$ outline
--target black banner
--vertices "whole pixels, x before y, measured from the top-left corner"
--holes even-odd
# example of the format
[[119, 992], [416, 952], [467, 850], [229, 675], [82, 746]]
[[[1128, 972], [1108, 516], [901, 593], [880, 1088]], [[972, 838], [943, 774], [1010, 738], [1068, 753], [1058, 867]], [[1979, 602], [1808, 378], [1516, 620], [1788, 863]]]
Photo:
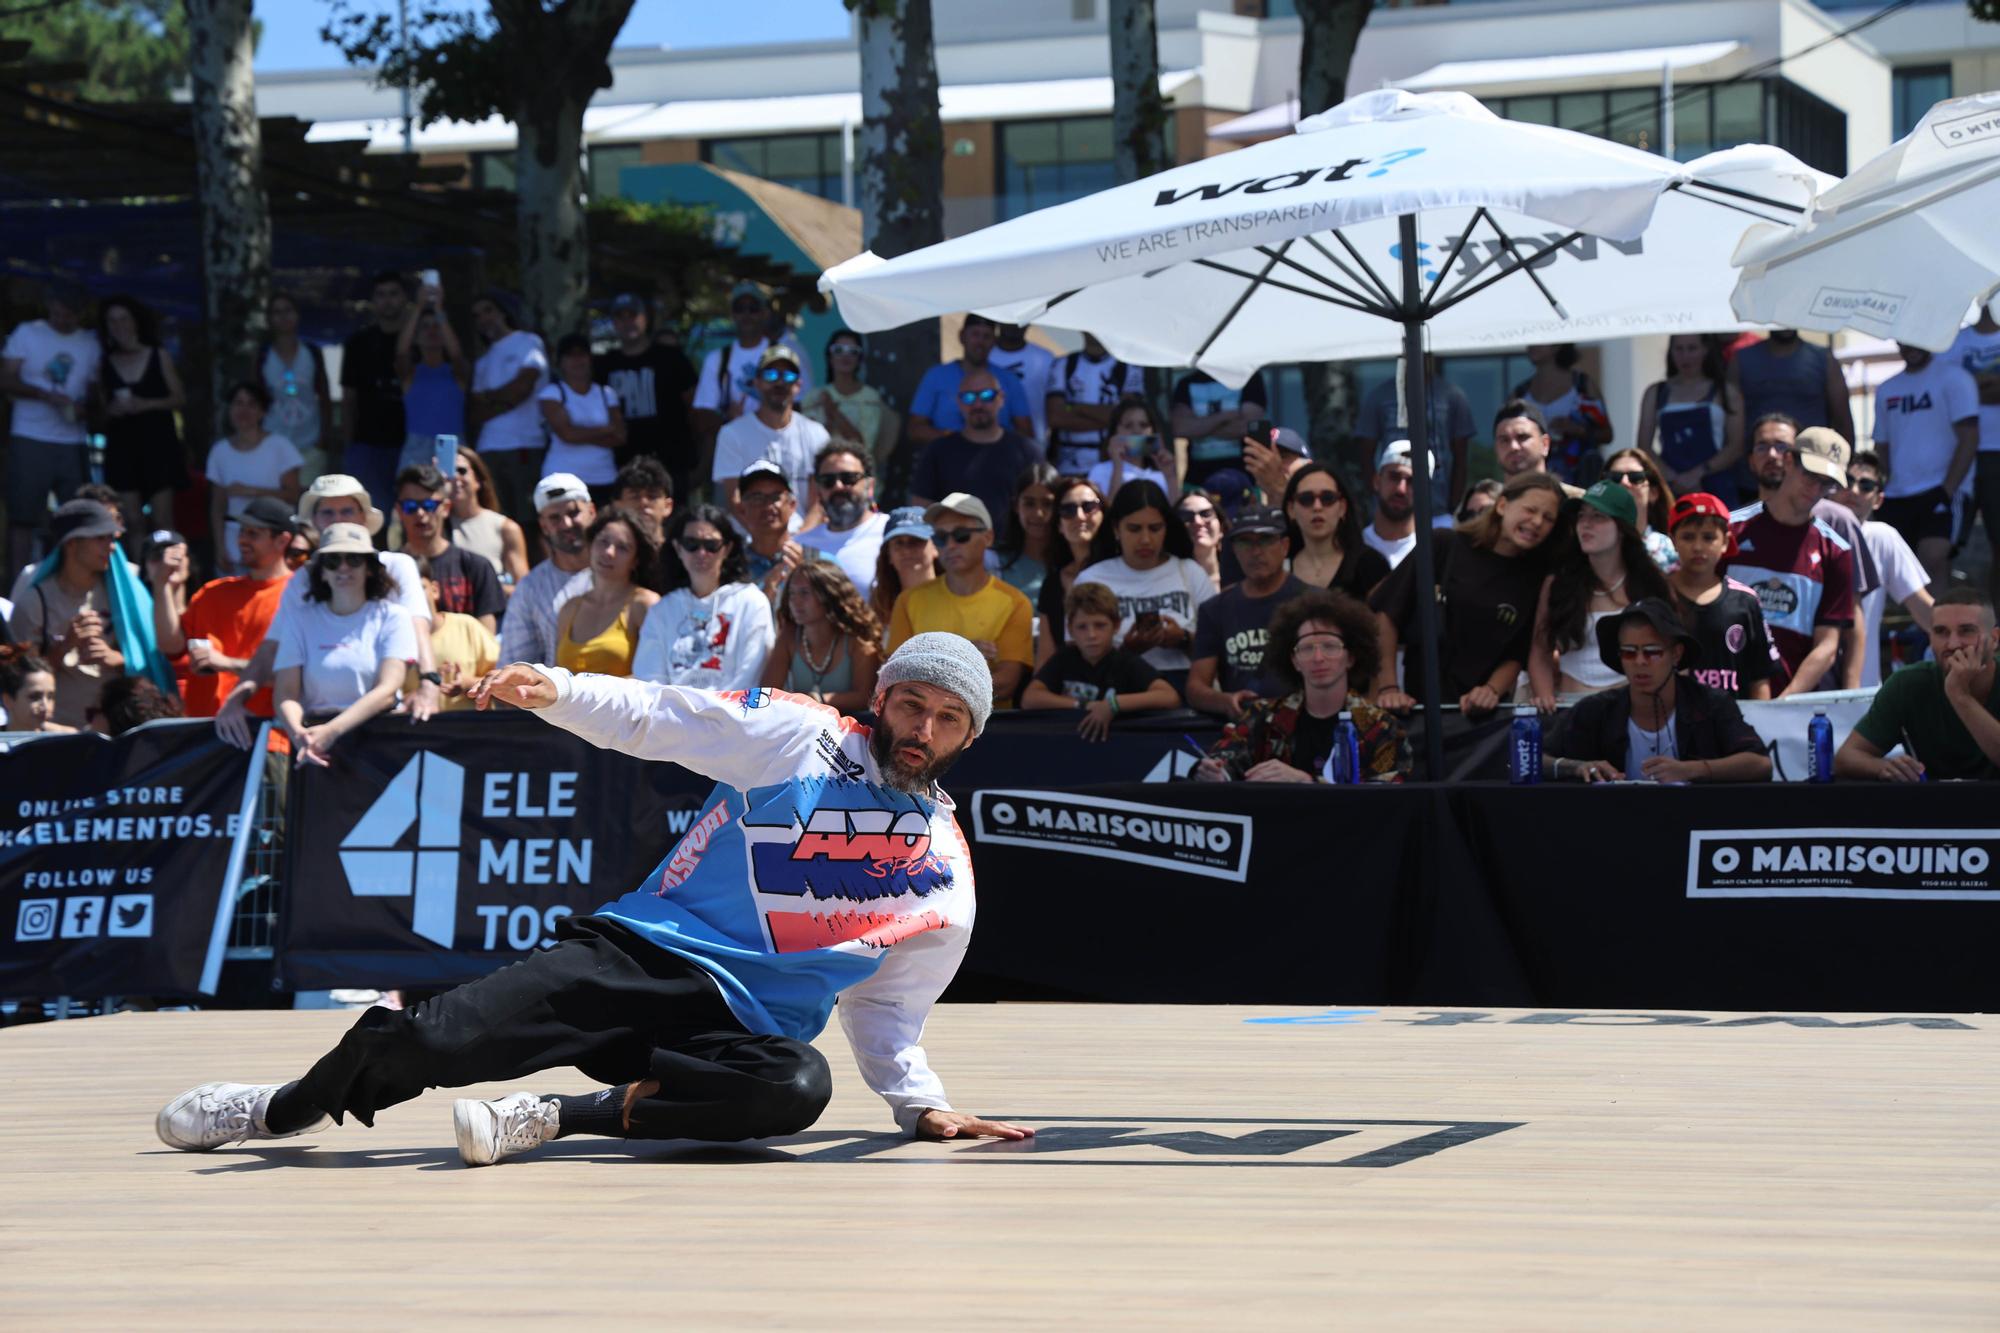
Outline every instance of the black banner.
[[379, 718], [340, 740], [330, 768], [297, 769], [290, 791], [287, 897], [279, 921], [279, 974], [287, 989], [451, 984], [482, 975], [545, 944], [561, 916], [593, 910], [637, 886], [685, 832], [714, 784], [677, 766], [640, 761], [593, 745], [523, 713], [445, 713], [418, 727], [399, 715]]
[[220, 962], [222, 896], [245, 807], [252, 757], [221, 742], [207, 722], [161, 722], [110, 740], [94, 734], [47, 737], [18, 745], [0, 755], [0, 996], [19, 997], [138, 995], [192, 997], [212, 989]]

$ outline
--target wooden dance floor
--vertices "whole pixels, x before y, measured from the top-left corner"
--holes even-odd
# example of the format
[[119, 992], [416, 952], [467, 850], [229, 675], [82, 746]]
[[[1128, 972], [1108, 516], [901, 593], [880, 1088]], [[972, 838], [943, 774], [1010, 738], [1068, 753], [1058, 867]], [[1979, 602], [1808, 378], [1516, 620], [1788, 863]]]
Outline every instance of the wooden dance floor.
[[[1258, 1009], [1015, 1005], [942, 1007], [925, 1043], [960, 1107], [1042, 1126], [1033, 1145], [917, 1144], [892, 1138], [884, 1106], [861, 1087], [836, 1029], [823, 1038], [840, 1090], [818, 1129], [795, 1139], [742, 1148], [572, 1139], [490, 1169], [458, 1164], [445, 1091], [387, 1111], [373, 1132], [354, 1125], [298, 1140], [183, 1156], [154, 1140], [154, 1111], [183, 1088], [214, 1078], [267, 1082], [298, 1074], [352, 1017], [334, 1013], [170, 1014], [79, 1020], [0, 1033], [0, 1324], [10, 1330], [172, 1326], [279, 1329], [458, 1326], [903, 1328], [1020, 1327], [1995, 1328], [2000, 1314], [2000, 1021], [1976, 1015], [1866, 1026], [1872, 1016], [1634, 1015]], [[573, 1070], [533, 1087], [583, 1091]]]

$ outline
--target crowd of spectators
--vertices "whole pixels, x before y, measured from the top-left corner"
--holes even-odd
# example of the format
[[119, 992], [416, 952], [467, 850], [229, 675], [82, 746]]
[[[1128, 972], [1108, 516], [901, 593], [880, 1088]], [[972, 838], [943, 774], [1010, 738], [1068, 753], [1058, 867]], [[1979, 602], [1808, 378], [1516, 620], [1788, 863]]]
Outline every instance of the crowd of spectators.
[[[912, 634], [945, 629], [971, 639], [992, 664], [996, 709], [1077, 710], [1079, 735], [1102, 740], [1126, 715], [1193, 707], [1226, 725], [1196, 776], [1218, 780], [1316, 781], [1351, 723], [1362, 780], [1397, 781], [1411, 772], [1407, 720], [1430, 702], [1476, 718], [1518, 704], [1561, 717], [1544, 753], [1552, 779], [1758, 780], [1769, 772], [1735, 702], [1890, 682], [1840, 760], [1845, 776], [1885, 777], [1995, 775], [1992, 603], [1946, 583], [1951, 552], [2000, 482], [2000, 432], [1982, 434], [1983, 398], [1999, 399], [2000, 323], [1983, 317], [1948, 355], [1904, 348], [1905, 370], [1881, 387], [1872, 451], [1855, 453], [1843, 384], [1823, 350], [1783, 334], [1733, 347], [1715, 336], [1677, 335], [1624, 446], [1572, 346], [1531, 347], [1533, 370], [1489, 423], [1498, 477], [1471, 479], [1476, 424], [1463, 392], [1436, 376], [1426, 405], [1431, 456], [1415, 456], [1396, 385], [1364, 397], [1352, 429], [1373, 465], [1350, 472], [1274, 421], [1263, 375], [1236, 389], [1191, 372], [1157, 405], [1142, 374], [1091, 338], [1067, 356], [974, 314], [960, 326], [960, 355], [925, 373], [905, 421], [865, 378], [866, 340], [844, 329], [828, 340], [821, 381], [759, 287], [731, 292], [732, 338], [694, 368], [637, 295], [611, 301], [612, 343], [567, 333], [551, 356], [508, 292], [480, 292], [462, 343], [435, 275], [381, 274], [338, 366], [339, 394], [289, 295], [274, 296], [255, 376], [231, 387], [202, 467], [186, 467], [185, 390], [146, 309], [124, 296], [100, 301], [93, 331], [82, 296], [60, 291], [6, 339], [0, 385], [12, 402], [7, 472], [11, 586], [0, 694], [14, 731], [116, 726], [175, 712], [209, 717], [239, 745], [267, 718], [299, 762], [329, 763], [343, 734], [392, 707], [428, 719], [494, 664], [520, 659], [714, 689], [784, 688], [862, 713], [880, 660]], [[1412, 644], [1427, 605], [1440, 623], [1441, 697], [1428, 701]], [[1431, 487], [1434, 586], [1417, 586], [1417, 486]], [[1880, 621], [1894, 603], [1930, 642], [1907, 644], [1885, 662]], [[188, 489], [203, 488], [208, 531], [182, 536]], [[93, 426], [104, 434], [100, 481], [87, 444]]]

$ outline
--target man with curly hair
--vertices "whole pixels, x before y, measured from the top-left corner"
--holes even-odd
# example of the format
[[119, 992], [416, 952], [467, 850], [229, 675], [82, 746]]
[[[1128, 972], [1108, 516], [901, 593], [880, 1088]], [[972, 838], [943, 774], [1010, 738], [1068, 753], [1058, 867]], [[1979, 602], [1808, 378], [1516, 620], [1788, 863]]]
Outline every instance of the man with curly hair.
[[1289, 692], [1279, 699], [1257, 699], [1226, 731], [1193, 772], [1197, 781], [1320, 782], [1331, 755], [1341, 712], [1349, 713], [1359, 735], [1361, 780], [1368, 782], [1403, 782], [1410, 774], [1414, 758], [1406, 733], [1393, 716], [1369, 703], [1366, 689], [1382, 667], [1374, 618], [1365, 606], [1344, 594], [1315, 589], [1281, 606], [1272, 619], [1263, 667], [1286, 683]]

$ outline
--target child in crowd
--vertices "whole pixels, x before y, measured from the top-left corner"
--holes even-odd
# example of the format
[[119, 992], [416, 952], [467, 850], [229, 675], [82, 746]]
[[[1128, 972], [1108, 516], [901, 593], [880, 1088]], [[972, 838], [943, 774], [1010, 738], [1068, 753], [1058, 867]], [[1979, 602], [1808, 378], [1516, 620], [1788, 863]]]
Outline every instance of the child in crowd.
[[1672, 506], [1669, 525], [1679, 564], [1668, 577], [1675, 611], [1698, 645], [1698, 664], [1688, 671], [1697, 682], [1740, 699], [1771, 699], [1774, 682], [1781, 684], [1786, 669], [1767, 631], [1757, 594], [1751, 588], [1718, 572], [1721, 563], [1737, 553], [1729, 531], [1729, 512], [1717, 496], [1699, 491], [1680, 497]]
[[1084, 714], [1077, 731], [1086, 741], [1106, 740], [1113, 719], [1127, 712], [1178, 708], [1182, 700], [1169, 682], [1141, 655], [1113, 646], [1120, 619], [1117, 594], [1101, 583], [1077, 583], [1065, 597], [1066, 643], [1033, 675], [1026, 688], [1021, 707], [1029, 709], [1080, 709]]
[[[443, 706], [447, 710], [470, 710], [472, 702], [463, 692], [497, 665], [499, 642], [476, 616], [438, 610], [439, 585], [435, 580], [428, 557], [414, 558], [431, 611], [433, 654], [445, 688]], [[404, 687], [405, 697], [414, 695], [418, 687], [417, 666], [412, 662]]]
[[76, 729], [54, 721], [56, 686], [53, 670], [45, 661], [22, 647], [9, 646], [0, 649], [0, 707], [4, 707], [5, 719], [4, 730], [23, 733], [70, 733]]

